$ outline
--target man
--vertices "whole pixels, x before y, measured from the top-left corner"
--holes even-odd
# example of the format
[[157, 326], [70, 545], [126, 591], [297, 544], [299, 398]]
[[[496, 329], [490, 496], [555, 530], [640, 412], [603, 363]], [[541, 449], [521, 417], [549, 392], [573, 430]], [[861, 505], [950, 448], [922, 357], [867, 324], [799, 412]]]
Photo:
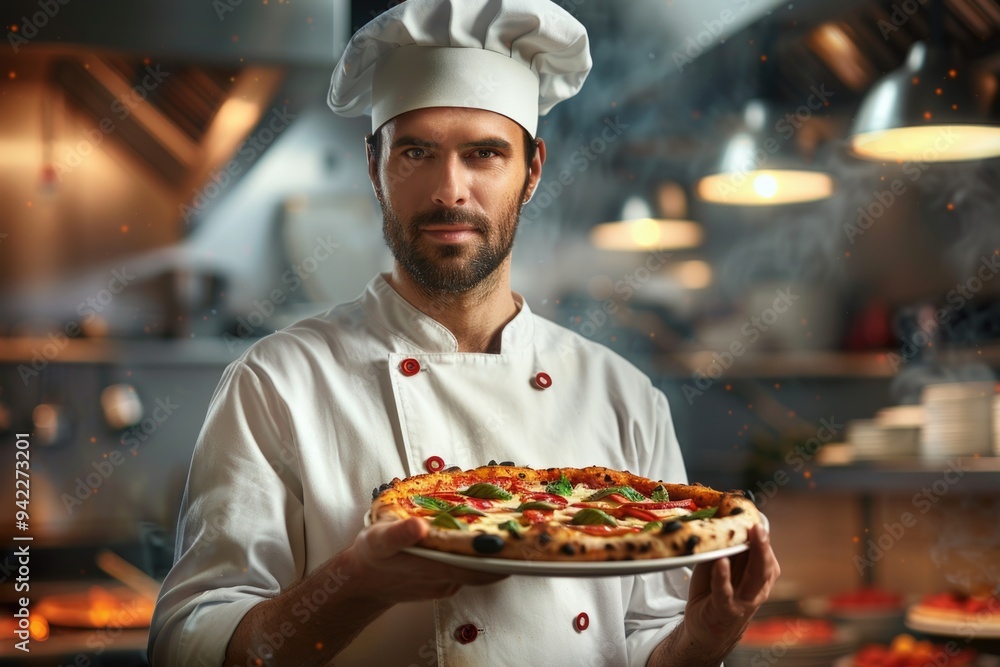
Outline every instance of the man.
[[[510, 254], [521, 207], [538, 187], [547, 148], [534, 137], [538, 114], [577, 92], [590, 68], [586, 32], [575, 18], [544, 0], [407, 0], [358, 31], [334, 74], [329, 103], [341, 114], [373, 113], [368, 172], [384, 214], [384, 233], [395, 260], [392, 273], [374, 278], [360, 298], [263, 339], [226, 369], [195, 450], [179, 528], [177, 560], [163, 587], [150, 635], [150, 656], [155, 667], [171, 665], [535, 665], [718, 665], [766, 597], [779, 571], [765, 534], [755, 530], [749, 554], [685, 571], [617, 578], [573, 579], [496, 576], [436, 563], [402, 552], [428, 532], [425, 519], [362, 528], [373, 485], [453, 464], [468, 468], [496, 458], [534, 467], [604, 465], [670, 481], [686, 481], [666, 399], [643, 374], [612, 352], [536, 316], [510, 286]], [[571, 623], [583, 611], [591, 621], [584, 631]]]

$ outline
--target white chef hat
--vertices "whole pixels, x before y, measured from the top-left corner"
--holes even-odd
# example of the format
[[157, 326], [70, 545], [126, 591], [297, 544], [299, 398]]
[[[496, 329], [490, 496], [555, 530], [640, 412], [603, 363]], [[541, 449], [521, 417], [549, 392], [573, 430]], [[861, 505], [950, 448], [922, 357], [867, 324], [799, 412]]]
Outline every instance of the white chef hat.
[[535, 137], [538, 116], [546, 114], [555, 104], [578, 93], [592, 65], [586, 28], [569, 13], [549, 0], [407, 0], [378, 16], [355, 33], [334, 71], [327, 103], [335, 112], [348, 117], [371, 113], [373, 132], [389, 119], [411, 110], [430, 107], [465, 107], [489, 110], [511, 118]]

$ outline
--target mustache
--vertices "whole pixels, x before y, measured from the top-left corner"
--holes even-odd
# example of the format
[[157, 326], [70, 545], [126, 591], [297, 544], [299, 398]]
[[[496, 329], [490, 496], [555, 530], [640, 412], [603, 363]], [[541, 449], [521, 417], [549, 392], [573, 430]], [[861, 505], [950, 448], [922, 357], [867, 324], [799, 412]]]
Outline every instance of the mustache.
[[440, 209], [438, 210], [426, 211], [415, 214], [410, 221], [410, 228], [415, 230], [422, 226], [431, 225], [448, 224], [473, 226], [477, 231], [485, 233], [489, 228], [490, 220], [484, 215], [473, 212], [448, 209]]

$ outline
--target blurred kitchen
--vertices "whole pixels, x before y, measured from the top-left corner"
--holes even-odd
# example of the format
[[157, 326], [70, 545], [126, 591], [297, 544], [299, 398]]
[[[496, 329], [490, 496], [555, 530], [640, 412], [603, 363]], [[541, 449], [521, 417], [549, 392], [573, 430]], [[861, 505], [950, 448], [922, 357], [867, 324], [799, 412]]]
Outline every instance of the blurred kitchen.
[[[903, 632], [938, 646], [898, 638], [886, 652], [919, 657], [955, 638], [960, 649], [1000, 655], [1000, 572], [1000, 408], [994, 371], [1000, 359], [1000, 137], [1000, 4], [994, 0], [801, 1], [747, 0], [558, 0], [590, 29], [594, 68], [580, 96], [540, 120], [539, 133], [549, 146], [541, 188], [522, 213], [512, 282], [536, 312], [610, 347], [637, 363], [667, 393], [692, 482], [751, 490], [770, 521], [783, 575], [775, 599], [764, 611], [776, 620], [747, 637], [731, 664], [830, 664], [870, 639], [884, 646]], [[170, 566], [177, 513], [194, 443], [222, 369], [262, 336], [358, 294], [374, 274], [391, 266], [381, 235], [381, 216], [366, 174], [363, 139], [369, 120], [337, 118], [325, 105], [330, 73], [351, 32], [394, 2], [362, 0], [214, 0], [210, 2], [9, 0], [0, 11], [7, 43], [0, 48], [0, 436], [4, 456], [2, 598], [0, 664], [143, 665], [151, 592]], [[32, 654], [14, 649], [18, 535], [31, 535]], [[17, 530], [14, 479], [17, 433], [31, 433], [29, 529]], [[967, 634], [912, 605], [992, 611]]]

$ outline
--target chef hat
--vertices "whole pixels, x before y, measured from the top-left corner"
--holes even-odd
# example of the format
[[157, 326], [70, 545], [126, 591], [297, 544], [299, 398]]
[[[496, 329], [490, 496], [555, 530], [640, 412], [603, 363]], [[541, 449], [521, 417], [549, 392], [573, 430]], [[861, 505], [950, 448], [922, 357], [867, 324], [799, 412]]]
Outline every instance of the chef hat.
[[565, 10], [548, 0], [406, 0], [365, 25], [352, 37], [332, 76], [328, 104], [335, 112], [348, 117], [371, 113], [373, 132], [389, 119], [411, 110], [430, 107], [463, 107], [485, 109], [509, 117], [535, 136], [538, 116], [546, 114], [555, 104], [578, 93], [592, 65], [586, 28]]

